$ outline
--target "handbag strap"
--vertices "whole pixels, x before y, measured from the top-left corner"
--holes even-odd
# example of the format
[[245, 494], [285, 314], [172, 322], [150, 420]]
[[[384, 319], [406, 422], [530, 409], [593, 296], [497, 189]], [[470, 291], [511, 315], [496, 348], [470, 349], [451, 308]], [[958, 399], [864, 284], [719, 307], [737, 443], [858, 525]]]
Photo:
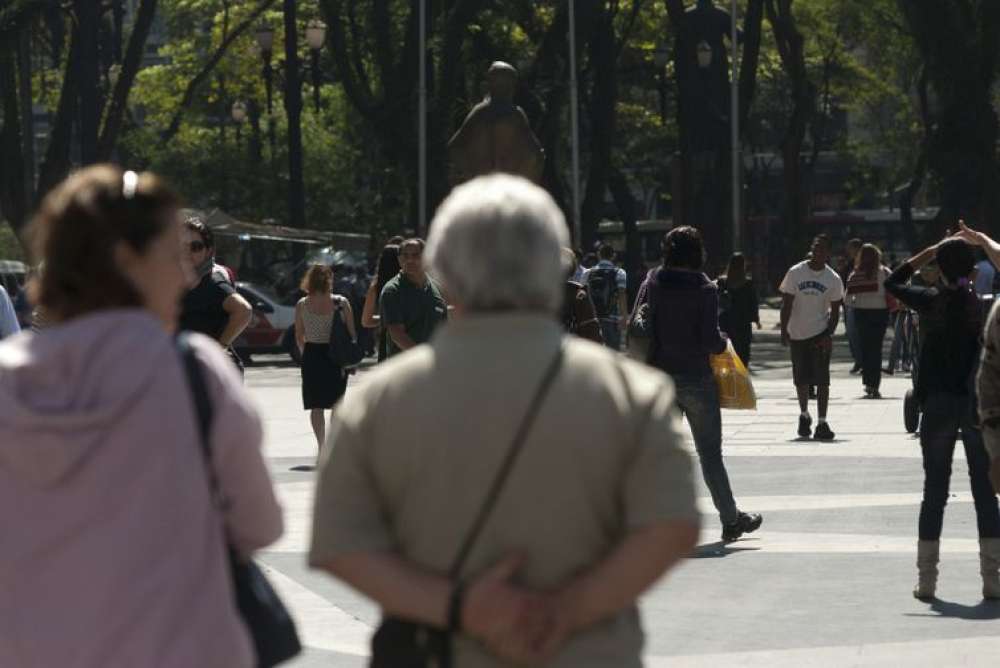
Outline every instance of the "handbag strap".
[[218, 482], [211, 459], [211, 446], [210, 431], [214, 412], [200, 364], [197, 360], [188, 333], [181, 333], [176, 338], [176, 345], [181, 357], [195, 410], [195, 414], [199, 433], [199, 438], [212, 494], [217, 503], [221, 502]]
[[531, 428], [550, 389], [562, 365], [564, 354], [562, 344], [544, 375], [510, 445], [485, 499], [453, 562], [449, 574], [452, 580], [458, 579], [461, 571], [469, 555], [491, 514], [513, 467], [526, 441]]

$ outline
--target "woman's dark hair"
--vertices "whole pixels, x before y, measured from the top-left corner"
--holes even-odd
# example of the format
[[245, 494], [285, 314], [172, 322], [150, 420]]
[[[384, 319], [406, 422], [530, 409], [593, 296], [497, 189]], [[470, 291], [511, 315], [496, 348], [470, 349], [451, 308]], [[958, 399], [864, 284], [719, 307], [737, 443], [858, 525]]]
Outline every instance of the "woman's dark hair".
[[123, 242], [141, 255], [177, 221], [176, 214], [181, 201], [161, 179], [151, 173], [127, 174], [114, 165], [93, 165], [70, 176], [45, 197], [32, 224], [31, 234], [36, 256], [44, 265], [32, 297], [44, 310], [47, 318], [59, 322], [99, 310], [142, 306], [143, 300], [131, 281], [120, 272], [115, 261], [114, 250], [118, 242]]
[[950, 283], [957, 283], [960, 279], [967, 278], [975, 266], [975, 257], [971, 245], [960, 239], [949, 239], [939, 245], [936, 254], [937, 262], [941, 272]]
[[665, 236], [662, 244], [664, 264], [669, 267], [676, 267], [694, 270], [700, 270], [705, 263], [705, 250], [700, 232], [695, 228], [688, 226], [681, 226], [669, 231]]
[[378, 261], [376, 268], [376, 296], [380, 297], [382, 289], [386, 284], [400, 272], [400, 266], [398, 256], [400, 246], [393, 244], [389, 244], [384, 247]]
[[198, 233], [206, 247], [211, 250], [215, 248], [214, 239], [214, 234], [200, 216], [196, 215], [190, 215], [185, 219], [184, 224], [188, 229]]
[[300, 289], [307, 294], [328, 294], [332, 292], [333, 278], [333, 272], [331, 268], [324, 264], [317, 263], [310, 265], [300, 284]]
[[854, 269], [860, 274], [869, 278], [876, 277], [878, 270], [882, 263], [882, 254], [879, 248], [872, 244], [864, 244], [855, 256]]
[[745, 282], [746, 278], [746, 266], [744, 254], [736, 252], [731, 255], [726, 270], [726, 279], [729, 284], [734, 286], [738, 286]]

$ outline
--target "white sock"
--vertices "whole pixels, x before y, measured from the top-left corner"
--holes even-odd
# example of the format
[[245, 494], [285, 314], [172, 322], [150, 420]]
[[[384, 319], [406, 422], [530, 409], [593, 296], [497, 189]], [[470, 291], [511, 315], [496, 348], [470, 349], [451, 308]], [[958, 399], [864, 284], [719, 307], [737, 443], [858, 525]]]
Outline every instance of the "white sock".
[[811, 417], [808, 411], [803, 411], [800, 416], [803, 418], [810, 419], [811, 419]]
[[818, 424], [826, 424], [826, 418], [819, 418], [818, 420]]

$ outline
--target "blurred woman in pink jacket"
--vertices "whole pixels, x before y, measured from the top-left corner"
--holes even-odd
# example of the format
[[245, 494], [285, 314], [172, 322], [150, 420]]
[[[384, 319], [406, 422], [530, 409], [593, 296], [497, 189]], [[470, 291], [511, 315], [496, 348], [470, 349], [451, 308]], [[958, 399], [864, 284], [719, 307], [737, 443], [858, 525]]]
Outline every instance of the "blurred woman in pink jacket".
[[224, 513], [213, 503], [191, 396], [172, 334], [186, 283], [179, 232], [178, 200], [156, 177], [98, 165], [75, 174], [46, 198], [36, 220], [38, 252], [46, 267], [35, 294], [50, 323], [43, 332], [14, 335], [0, 346], [0, 667], [248, 667], [255, 664], [250, 638], [235, 608], [226, 555], [226, 539], [245, 556], [277, 539], [282, 530], [281, 515], [261, 453], [262, 427], [234, 369], [218, 344], [204, 337], [191, 336], [215, 410], [211, 435], [214, 470], [227, 505]]

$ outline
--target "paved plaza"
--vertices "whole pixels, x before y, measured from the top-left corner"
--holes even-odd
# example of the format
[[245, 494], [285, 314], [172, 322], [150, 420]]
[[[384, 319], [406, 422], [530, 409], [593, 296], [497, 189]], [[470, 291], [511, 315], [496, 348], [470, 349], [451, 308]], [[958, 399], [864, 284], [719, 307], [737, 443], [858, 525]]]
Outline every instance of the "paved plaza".
[[[705, 523], [697, 552], [643, 598], [648, 666], [993, 666], [1000, 651], [1000, 604], [981, 601], [975, 519], [960, 445], [956, 452], [952, 494], [944, 525], [939, 600], [929, 604], [914, 600], [916, 527], [922, 481], [919, 442], [903, 429], [902, 397], [911, 384], [908, 375], [885, 378], [882, 401], [864, 400], [860, 378], [849, 375], [844, 338], [837, 339], [829, 420], [838, 438], [832, 443], [801, 442], [795, 434], [798, 411], [785, 354], [773, 329], [777, 312], [767, 312], [752, 366], [760, 404], [756, 412], [724, 411], [724, 452], [738, 502], [743, 509], [764, 513], [764, 526], [756, 533], [727, 547], [719, 543], [720, 527], [705, 487], [699, 489]], [[314, 440], [301, 405], [298, 369], [271, 357], [248, 369], [247, 384], [264, 414], [267, 432], [266, 455], [286, 513], [286, 536], [259, 556], [296, 617], [307, 652], [290, 666], [358, 667], [366, 665], [368, 639], [378, 619], [378, 609], [356, 593], [305, 566], [313, 481]], [[365, 383], [363, 372], [351, 384]]]

